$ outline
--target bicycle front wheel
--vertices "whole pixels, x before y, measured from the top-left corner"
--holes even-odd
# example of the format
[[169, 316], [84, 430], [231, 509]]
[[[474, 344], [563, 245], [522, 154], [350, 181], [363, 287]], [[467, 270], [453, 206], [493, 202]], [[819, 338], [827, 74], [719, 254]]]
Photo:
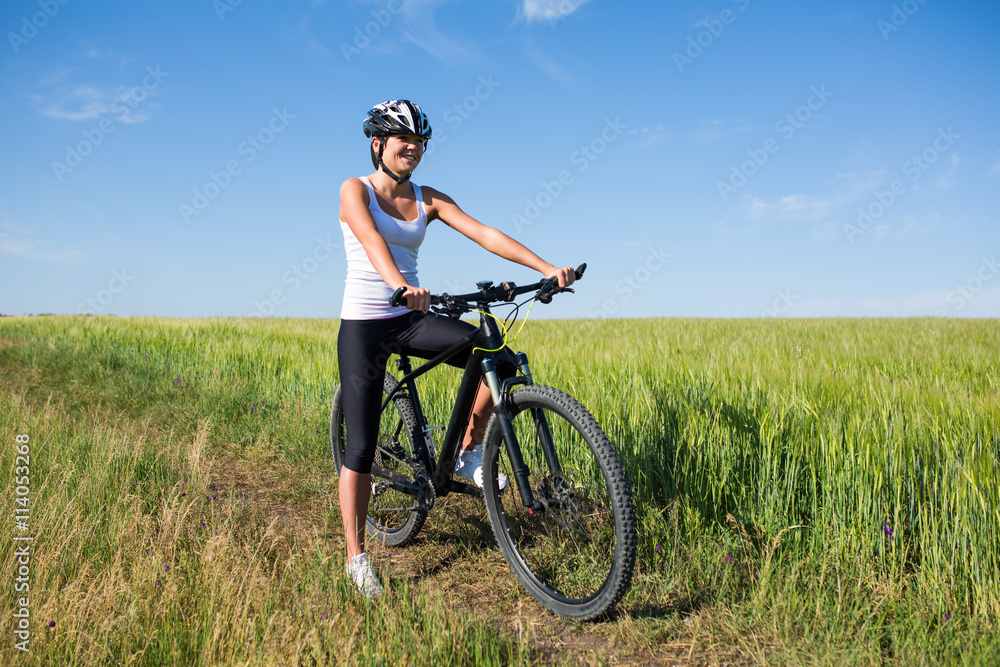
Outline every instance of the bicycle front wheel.
[[[492, 417], [487, 429], [484, 450], [485, 499], [490, 520], [502, 553], [522, 585], [542, 606], [564, 617], [586, 620], [602, 615], [620, 600], [630, 585], [636, 557], [636, 531], [633, 505], [628, 483], [618, 455], [597, 422], [581, 404], [565, 393], [549, 387], [530, 385], [512, 391], [509, 411], [514, 433], [526, 467], [531, 493], [542, 507], [530, 510], [522, 505], [510, 459], [496, 416]], [[499, 472], [508, 478], [508, 488], [501, 492], [497, 482]]]
[[[374, 464], [398, 481], [415, 485], [418, 469], [415, 456], [414, 444], [421, 435], [412, 401], [405, 392], [397, 392], [392, 401], [381, 414]], [[398, 546], [411, 540], [419, 531], [426, 520], [427, 512], [422, 502], [416, 497], [397, 490], [386, 479], [372, 474], [372, 491], [366, 522], [366, 535], [388, 546]], [[339, 477], [343, 465], [347, 432], [342, 403], [342, 386], [338, 385], [335, 391], [331, 411], [331, 448]], [[384, 392], [386, 396], [395, 389], [398, 382], [387, 372], [384, 381]]]

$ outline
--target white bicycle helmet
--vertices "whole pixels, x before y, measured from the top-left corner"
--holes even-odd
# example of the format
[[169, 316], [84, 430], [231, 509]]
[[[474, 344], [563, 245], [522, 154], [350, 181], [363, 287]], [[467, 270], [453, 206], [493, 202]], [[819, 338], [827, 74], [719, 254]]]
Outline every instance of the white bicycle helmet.
[[390, 100], [374, 106], [368, 113], [363, 126], [365, 137], [379, 137], [379, 149], [377, 154], [372, 150], [372, 161], [376, 169], [381, 169], [398, 183], [405, 183], [411, 175], [398, 176], [388, 169], [382, 159], [385, 144], [384, 137], [391, 135], [414, 135], [423, 139], [424, 148], [431, 137], [432, 131], [427, 117], [417, 105], [407, 100]]
[[364, 132], [367, 137], [395, 134], [411, 134], [422, 138], [425, 142], [431, 138], [432, 130], [427, 117], [417, 105], [407, 100], [391, 100], [379, 104], [369, 111], [364, 122]]

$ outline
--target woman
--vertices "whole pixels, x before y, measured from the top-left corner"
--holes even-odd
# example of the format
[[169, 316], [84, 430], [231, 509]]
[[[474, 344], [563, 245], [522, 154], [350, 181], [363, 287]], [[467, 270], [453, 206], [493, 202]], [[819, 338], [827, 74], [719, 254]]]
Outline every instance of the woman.
[[[376, 447], [385, 363], [389, 354], [403, 352], [428, 359], [463, 337], [473, 328], [470, 324], [429, 313], [430, 293], [417, 280], [417, 252], [428, 224], [437, 219], [493, 253], [557, 279], [560, 288], [571, 284], [575, 276], [572, 267], [556, 268], [502, 232], [484, 225], [461, 210], [451, 198], [432, 188], [414, 185], [409, 178], [420, 162], [432, 131], [426, 116], [418, 106], [406, 100], [392, 100], [373, 107], [364, 122], [364, 134], [369, 137], [374, 172], [367, 177], [347, 179], [340, 188], [340, 221], [345, 240], [348, 269], [338, 342], [338, 356], [347, 434], [344, 462], [340, 475], [339, 496], [347, 546], [347, 574], [364, 596], [374, 597], [382, 588], [365, 555], [365, 519], [371, 492], [371, 468]], [[482, 486], [482, 439], [491, 409], [490, 392], [481, 384], [456, 463], [455, 474]], [[398, 287], [404, 287], [405, 307], [389, 307], [388, 299]], [[464, 368], [469, 355], [454, 356], [450, 363]]]

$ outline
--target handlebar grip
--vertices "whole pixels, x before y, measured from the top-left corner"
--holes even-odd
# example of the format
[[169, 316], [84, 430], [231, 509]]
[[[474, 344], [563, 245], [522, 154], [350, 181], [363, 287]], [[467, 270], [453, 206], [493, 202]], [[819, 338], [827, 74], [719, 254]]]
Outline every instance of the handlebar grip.
[[575, 280], [579, 280], [582, 278], [587, 266], [585, 262], [575, 269]]
[[397, 288], [390, 298], [388, 304], [393, 307], [396, 307], [404, 305], [402, 298], [406, 290], [406, 286]]

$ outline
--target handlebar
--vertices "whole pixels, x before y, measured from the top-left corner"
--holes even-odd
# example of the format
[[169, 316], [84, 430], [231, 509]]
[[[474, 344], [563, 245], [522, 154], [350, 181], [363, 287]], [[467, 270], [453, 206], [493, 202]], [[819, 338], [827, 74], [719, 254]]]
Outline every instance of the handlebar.
[[[479, 282], [480, 291], [461, 295], [450, 295], [446, 293], [439, 295], [431, 295], [431, 305], [441, 306], [447, 310], [471, 310], [474, 304], [487, 304], [501, 302], [512, 302], [517, 296], [531, 292], [537, 292], [536, 298], [543, 303], [550, 303], [553, 294], [564, 291], [573, 292], [571, 288], [558, 288], [555, 278], [547, 278], [532, 284], [519, 287], [512, 282], [505, 282], [495, 286], [490, 282]], [[405, 286], [397, 289], [389, 299], [389, 305], [395, 307], [404, 305], [402, 297], [406, 290]], [[574, 270], [575, 280], [581, 280], [588, 264], [583, 263]]]

